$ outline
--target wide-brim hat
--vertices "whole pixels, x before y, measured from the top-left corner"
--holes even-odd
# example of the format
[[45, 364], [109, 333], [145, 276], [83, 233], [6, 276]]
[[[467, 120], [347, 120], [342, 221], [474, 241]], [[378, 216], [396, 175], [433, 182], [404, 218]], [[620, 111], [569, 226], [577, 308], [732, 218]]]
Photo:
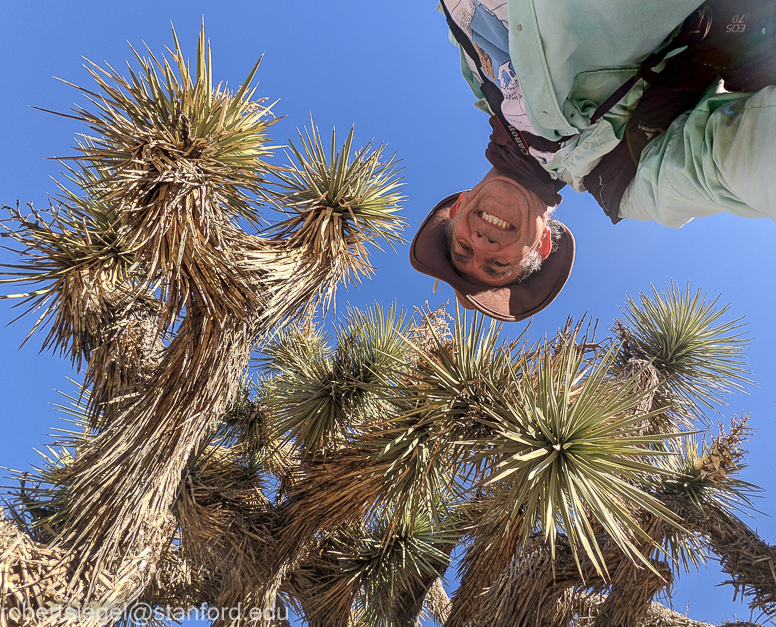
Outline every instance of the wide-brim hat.
[[557, 221], [561, 234], [556, 247], [542, 263], [540, 269], [524, 279], [504, 286], [494, 287], [463, 277], [452, 265], [445, 225], [450, 219], [450, 209], [462, 192], [458, 192], [445, 198], [434, 207], [416, 234], [410, 249], [411, 264], [417, 270], [447, 283], [454, 288], [463, 303], [493, 318], [504, 321], [520, 321], [533, 315], [548, 306], [560, 292], [570, 276], [575, 256], [575, 241], [572, 233], [565, 225]]

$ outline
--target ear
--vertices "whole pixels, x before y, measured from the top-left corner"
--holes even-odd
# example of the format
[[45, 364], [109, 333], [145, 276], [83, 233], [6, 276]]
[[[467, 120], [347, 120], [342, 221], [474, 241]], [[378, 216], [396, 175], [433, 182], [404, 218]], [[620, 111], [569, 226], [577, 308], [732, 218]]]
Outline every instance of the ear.
[[542, 239], [537, 250], [537, 251], [542, 259], [546, 259], [549, 255], [552, 249], [552, 241], [551, 230], [549, 226], [546, 226]]
[[460, 204], [463, 198], [465, 197], [466, 193], [462, 192], [458, 198], [451, 208], [449, 214], [449, 219], [452, 220], [454, 219], [457, 213]]

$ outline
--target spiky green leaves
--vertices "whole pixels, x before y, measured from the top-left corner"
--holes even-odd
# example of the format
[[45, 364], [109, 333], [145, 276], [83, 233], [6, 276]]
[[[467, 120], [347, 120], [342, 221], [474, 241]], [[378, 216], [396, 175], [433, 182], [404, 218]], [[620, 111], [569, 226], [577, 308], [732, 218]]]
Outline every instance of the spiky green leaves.
[[19, 244], [20, 263], [3, 265], [9, 270], [0, 274], [6, 276], [0, 282], [33, 287], [32, 291], [1, 297], [6, 298], [24, 298], [28, 312], [36, 311], [38, 317], [30, 333], [51, 322], [48, 334], [43, 343], [44, 348], [51, 346], [67, 354], [79, 368], [82, 359], [87, 358], [113, 313], [129, 304], [131, 297], [127, 273], [133, 262], [133, 255], [116, 241], [116, 232], [110, 218], [115, 215], [112, 203], [98, 205], [72, 195], [64, 197], [66, 204], [39, 213], [30, 206], [31, 215], [24, 215], [19, 208], [4, 207], [11, 217], [2, 221], [3, 234]]
[[196, 66], [192, 75], [174, 31], [173, 59], [141, 56], [133, 49], [141, 70], [128, 69], [128, 79], [109, 66], [105, 69], [91, 63], [87, 68], [97, 84], [95, 92], [80, 87], [93, 106], [76, 108], [76, 118], [89, 126], [90, 134], [84, 134], [76, 160], [85, 173], [82, 179], [93, 179], [81, 191], [93, 204], [110, 203], [115, 209], [114, 223], [120, 248], [132, 254], [134, 279], [158, 290], [162, 303], [160, 329], [170, 329], [186, 309], [198, 308], [220, 317], [265, 309], [266, 301], [261, 295], [261, 283], [244, 261], [245, 250], [258, 247], [238, 227], [238, 218], [255, 223], [259, 220], [257, 198], [263, 194], [271, 149], [266, 130], [275, 121], [268, 106], [253, 98], [257, 87], [251, 85], [260, 63], [255, 64], [244, 84], [235, 93], [213, 83], [211, 53], [202, 28], [199, 39]]
[[511, 346], [499, 346], [499, 324], [492, 320], [487, 326], [482, 316], [476, 316], [469, 322], [459, 319], [450, 337], [440, 334], [439, 318], [432, 313], [424, 321], [403, 334], [407, 355], [404, 362], [394, 363], [393, 370], [399, 374], [395, 387], [383, 391], [385, 398], [395, 410], [382, 429], [376, 429], [356, 443], [360, 451], [381, 466], [384, 489], [381, 501], [392, 504], [402, 516], [419, 508], [429, 510], [437, 521], [446, 515], [446, 503], [438, 498], [440, 494], [454, 493], [460, 495], [462, 485], [481, 475], [480, 463], [470, 457], [474, 449], [473, 437], [491, 429], [482, 423], [484, 407], [491, 402], [490, 388], [502, 388], [508, 382]]
[[363, 311], [349, 306], [346, 319], [337, 326], [337, 342], [342, 371], [351, 379], [359, 381], [361, 390], [374, 392], [384, 389], [385, 385], [395, 373], [395, 366], [406, 358], [407, 348], [402, 336], [408, 326], [408, 319], [404, 312], [394, 303], [386, 309], [379, 303]]
[[370, 144], [353, 152], [353, 128], [349, 133], [342, 147], [336, 147], [336, 133], [332, 133], [331, 147], [327, 154], [319, 132], [311, 121], [311, 130], [300, 131], [301, 149], [291, 144], [289, 158], [295, 161], [288, 170], [275, 173], [282, 191], [281, 209], [290, 216], [273, 227], [273, 231], [289, 239], [289, 246], [306, 249], [312, 256], [331, 262], [341, 276], [356, 280], [371, 273], [366, 243], [379, 247], [377, 239], [382, 238], [391, 246], [404, 241], [399, 234], [407, 223], [398, 214], [403, 197], [399, 192], [400, 183], [395, 157], [383, 158], [383, 145], [373, 150]]
[[648, 390], [636, 391], [609, 375], [616, 356], [616, 345], [595, 359], [586, 358], [584, 350], [576, 343], [576, 332], [565, 342], [554, 345], [546, 344], [530, 358], [522, 361], [522, 372], [505, 391], [492, 389], [493, 402], [485, 409], [496, 435], [478, 442], [479, 456], [496, 456], [499, 468], [484, 481], [495, 489], [491, 516], [505, 509], [523, 517], [523, 542], [535, 529], [541, 529], [548, 540], [553, 554], [557, 535], [560, 530], [567, 535], [574, 555], [581, 547], [600, 572], [607, 570], [595, 536], [599, 526], [627, 552], [636, 557], [640, 555], [633, 543], [634, 536], [643, 535], [636, 516], [638, 509], [670, 521], [671, 515], [658, 501], [637, 487], [643, 474], [653, 471], [651, 446], [666, 436], [640, 436], [640, 427], [647, 416], [634, 412]]
[[689, 400], [710, 407], [714, 403], [721, 403], [723, 395], [740, 390], [751, 382], [742, 357], [748, 340], [741, 331], [743, 325], [740, 318], [729, 321], [721, 320], [729, 307], [717, 307], [718, 297], [709, 303], [699, 289], [693, 296], [688, 286], [684, 292], [672, 284], [660, 293], [653, 287], [652, 298], [640, 292], [638, 302], [629, 296], [627, 305], [624, 311], [627, 328], [624, 332], [625, 347], [631, 354], [650, 360], [663, 378], [668, 389]]
[[266, 381], [254, 381], [246, 377], [231, 402], [227, 410], [222, 416], [218, 427], [214, 434], [213, 441], [220, 445], [233, 448], [238, 452], [246, 467], [256, 472], [272, 472], [281, 476], [285, 474], [290, 464], [288, 458], [289, 446], [278, 439], [272, 408], [275, 403], [270, 385], [264, 385]]
[[66, 175], [79, 191], [61, 186], [60, 207], [30, 222], [16, 210], [10, 217], [21, 226], [7, 227], [11, 236], [24, 247], [24, 263], [12, 267], [13, 281], [31, 284], [40, 289], [30, 295], [32, 308], [42, 310], [38, 325], [53, 316], [54, 322], [45, 343], [69, 351], [74, 361], [87, 358], [100, 329], [128, 303], [159, 287], [161, 328], [172, 327], [186, 307], [199, 306], [221, 314], [225, 310], [243, 312], [259, 309], [263, 302], [235, 259], [237, 243], [245, 235], [235, 227], [237, 217], [258, 221], [255, 198], [263, 189], [270, 149], [266, 132], [273, 120], [267, 107], [253, 99], [256, 88], [251, 86], [258, 64], [235, 95], [220, 85], [213, 87], [211, 54], [203, 30], [200, 34], [196, 70], [192, 77], [176, 36], [172, 60], [137, 57], [142, 69], [138, 74], [129, 67], [129, 80], [122, 77], [112, 68], [102, 69], [92, 63], [88, 69], [97, 83], [97, 91], [80, 88], [94, 106], [76, 108], [76, 116], [92, 131], [78, 143], [77, 167]]
[[[444, 341], [448, 338], [439, 337], [430, 325], [428, 333], [434, 338], [432, 343], [424, 342], [425, 338], [410, 338], [409, 342], [419, 359], [413, 374], [412, 386], [419, 394], [425, 410], [435, 410], [456, 420], [476, 417], [481, 406], [489, 401], [490, 394], [489, 387], [503, 389], [510, 377], [511, 347], [500, 346], [499, 337], [501, 324], [491, 319], [486, 327], [484, 316], [474, 315], [469, 323], [459, 309], [459, 317], [449, 342]], [[428, 347], [423, 351], [423, 343]]]
[[349, 436], [358, 431], [363, 423], [374, 421], [377, 415], [391, 410], [379, 399], [395, 360], [400, 360], [405, 351], [400, 334], [407, 324], [403, 313], [393, 306], [386, 310], [378, 305], [364, 312], [350, 308], [348, 317], [337, 329], [337, 347], [331, 349], [325, 336], [309, 325], [291, 327], [278, 332], [265, 351], [272, 359], [272, 369], [276, 376], [269, 384], [277, 404], [279, 432], [296, 441], [304, 457], [331, 452], [346, 443]]
[[729, 435], [720, 423], [719, 435], [713, 438], [700, 438], [695, 434], [687, 434], [672, 441], [671, 445], [675, 454], [656, 461], [656, 465], [664, 471], [651, 477], [651, 491], [667, 495], [685, 495], [698, 504], [709, 504], [729, 513], [736, 509], [752, 509], [751, 495], [760, 489], [740, 479], [737, 474], [744, 466], [741, 461], [746, 452], [743, 448], [743, 442], [754, 432], [748, 425], [748, 416], [732, 418]]
[[[735, 520], [736, 511], [754, 510], [753, 496], [761, 489], [741, 479], [739, 473], [745, 466], [741, 461], [746, 452], [742, 444], [753, 431], [748, 425], [748, 416], [732, 417], [729, 433], [719, 424], [719, 435], [711, 439], [698, 437], [695, 433], [685, 434], [668, 442], [674, 454], [653, 460], [658, 472], [645, 476], [645, 488], [669, 504], [674, 496], [686, 498], [688, 503], [698, 511], [707, 506]], [[668, 530], [664, 542], [665, 549], [674, 562], [688, 571], [706, 561], [706, 552], [702, 546], [705, 538], [673, 528]]]
[[337, 563], [337, 568], [360, 584], [360, 594], [357, 600], [359, 623], [373, 627], [397, 627], [408, 624], [408, 619], [416, 618], [412, 614], [419, 611], [422, 599], [432, 582], [446, 570], [456, 538], [449, 533], [436, 527], [426, 513], [411, 517], [405, 515], [398, 526], [392, 524], [390, 516], [379, 520], [373, 528], [352, 536], [343, 535], [335, 540]]
[[220, 84], [214, 86], [210, 45], [205, 41], [204, 24], [199, 38], [195, 71], [192, 75], [174, 30], [175, 49], [169, 51], [173, 57], [172, 64], [163, 56], [160, 60], [149, 51], [150, 58], [144, 58], [133, 49], [140, 67], [139, 74], [128, 66], [129, 80], [108, 65], [106, 70], [91, 62], [87, 68], [100, 89], [97, 93], [81, 88], [95, 107], [94, 112], [81, 106], [76, 109], [77, 117], [88, 125], [93, 133], [81, 148], [83, 163], [99, 168], [109, 198], [118, 198], [138, 211], [154, 212], [183, 194], [198, 193], [219, 211], [253, 220], [257, 218], [250, 194], [260, 194], [264, 181], [262, 176], [269, 168], [265, 160], [271, 153], [266, 130], [273, 122], [269, 107], [253, 99], [256, 87], [251, 84], [261, 61], [256, 63], [241, 87], [233, 94]]

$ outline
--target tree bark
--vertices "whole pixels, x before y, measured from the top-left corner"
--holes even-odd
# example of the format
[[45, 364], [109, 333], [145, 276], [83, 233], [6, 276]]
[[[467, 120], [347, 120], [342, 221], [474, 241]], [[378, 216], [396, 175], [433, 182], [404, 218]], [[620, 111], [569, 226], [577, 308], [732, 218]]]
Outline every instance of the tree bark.
[[451, 601], [443, 586], [441, 578], [437, 578], [430, 588], [426, 597], [426, 604], [431, 614], [440, 625], [444, 625], [450, 613], [450, 607]]
[[722, 570], [730, 576], [728, 583], [734, 587], [736, 595], [740, 593], [751, 598], [749, 605], [751, 609], [760, 611], [772, 618], [776, 613], [776, 547], [767, 544], [742, 521], [714, 506], [706, 504], [696, 505], [686, 496], [664, 496], [660, 498], [664, 504], [681, 517], [682, 525], [689, 531], [703, 535], [707, 540], [709, 547], [720, 559]]
[[599, 607], [598, 615], [592, 627], [631, 627], [642, 622], [647, 615], [654, 596], [662, 589], [669, 585], [673, 579], [670, 566], [664, 562], [659, 563], [652, 561], [657, 573], [648, 570], [631, 563], [623, 563], [626, 572], [614, 580], [611, 590], [603, 604]]
[[[436, 619], [442, 624], [446, 619], [449, 612], [450, 602], [440, 580], [447, 568], [447, 564], [439, 564], [434, 566], [438, 569], [438, 574], [430, 575], [414, 582], [411, 588], [399, 593], [392, 613], [395, 627], [417, 627], [420, 623], [424, 606], [427, 605]], [[456, 545], [455, 544], [448, 544], [440, 548], [449, 558]]]

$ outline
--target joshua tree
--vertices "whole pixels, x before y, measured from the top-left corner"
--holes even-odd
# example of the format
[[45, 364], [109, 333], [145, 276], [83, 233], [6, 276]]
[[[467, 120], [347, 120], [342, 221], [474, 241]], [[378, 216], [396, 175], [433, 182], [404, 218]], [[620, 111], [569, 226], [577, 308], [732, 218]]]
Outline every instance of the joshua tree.
[[[250, 85], [259, 64], [235, 93], [212, 81], [209, 49], [202, 33], [193, 77], [176, 40], [171, 60], [136, 56], [141, 68], [126, 80], [111, 68], [92, 67], [97, 91], [82, 90], [92, 103], [74, 112], [88, 127], [59, 194], [45, 212], [8, 207], [7, 234], [19, 244], [20, 263], [8, 268], [6, 282], [33, 286], [21, 296], [38, 316], [32, 330], [47, 329], [44, 346], [64, 353], [87, 374], [67, 410], [78, 426], [50, 452], [37, 476], [21, 475], [0, 524], [0, 625], [128, 625], [143, 619], [159, 625], [181, 617], [172, 610], [208, 606], [217, 626], [286, 623], [288, 607], [317, 627], [413, 627], [425, 612], [445, 626], [701, 626], [652, 600], [710, 552], [719, 557], [732, 585], [766, 618], [776, 615], [776, 548], [767, 545], [736, 516], [753, 488], [737, 478], [750, 428], [742, 415], [712, 438], [698, 437], [695, 425], [731, 391], [747, 385], [740, 320], [724, 321], [726, 308], [677, 287], [629, 299], [610, 336], [600, 341], [588, 327], [570, 322], [553, 338], [530, 346], [525, 340], [501, 340], [498, 325], [437, 310], [407, 314], [392, 306], [350, 311], [332, 325], [333, 339], [317, 321], [339, 284], [370, 274], [367, 243], [400, 242], [399, 183], [393, 159], [384, 159], [382, 147], [352, 151], [352, 132], [342, 147], [326, 151], [314, 125], [289, 147], [287, 167], [272, 166], [267, 129], [275, 118]], [[441, 583], [458, 548], [460, 585], [450, 599]], [[273, 207], [284, 215], [267, 229], [259, 230], [259, 210]]]

